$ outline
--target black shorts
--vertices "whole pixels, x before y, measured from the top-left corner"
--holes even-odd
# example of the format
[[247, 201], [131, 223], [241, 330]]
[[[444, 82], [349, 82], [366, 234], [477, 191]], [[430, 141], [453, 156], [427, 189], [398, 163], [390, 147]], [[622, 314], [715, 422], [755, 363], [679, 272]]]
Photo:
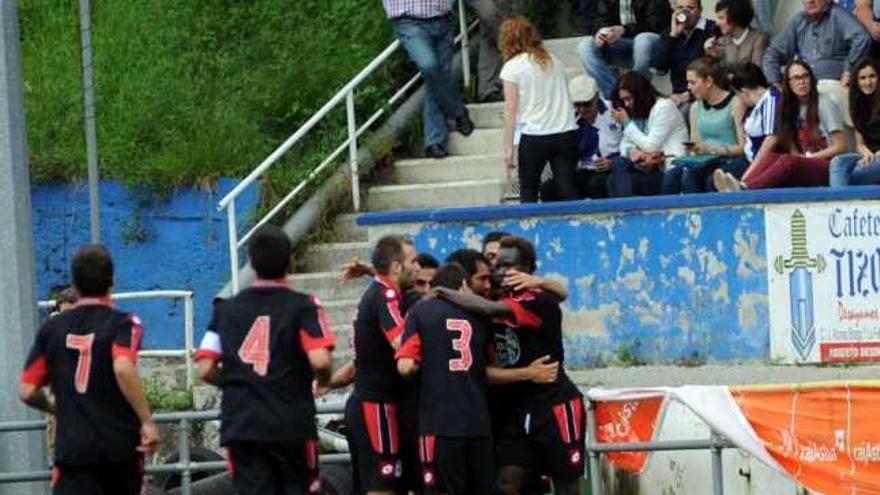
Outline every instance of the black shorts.
[[53, 495], [141, 495], [144, 485], [144, 464], [142, 456], [137, 456], [130, 461], [86, 466], [76, 466], [58, 465], [53, 471], [51, 486]]
[[348, 430], [349, 447], [356, 484], [362, 492], [377, 491], [399, 491], [402, 487], [403, 464], [400, 455], [400, 440], [398, 424], [398, 407], [396, 403], [385, 403], [366, 401], [352, 394], [347, 403], [345, 417]]
[[316, 494], [321, 492], [320, 480], [318, 472], [318, 454], [317, 443], [314, 439], [287, 443], [245, 442], [232, 441], [227, 446], [229, 470], [237, 495], [255, 495], [268, 493], [290, 495]]
[[474, 437], [470, 438], [433, 436], [421, 436], [419, 440], [419, 448], [422, 465], [422, 475], [426, 493], [452, 495], [489, 495], [495, 492], [495, 470], [492, 437]]
[[523, 411], [510, 414], [504, 426], [496, 447], [499, 466], [523, 466], [529, 472], [549, 475], [553, 479], [568, 481], [573, 481], [583, 476], [584, 468], [585, 434], [584, 436], [585, 416], [582, 397], [578, 396], [567, 401], [547, 406], [536, 406]]
[[400, 443], [400, 459], [403, 465], [402, 488], [403, 492], [419, 494], [423, 493], [422, 474], [419, 452], [419, 412], [418, 389], [409, 390], [401, 400], [398, 411]]

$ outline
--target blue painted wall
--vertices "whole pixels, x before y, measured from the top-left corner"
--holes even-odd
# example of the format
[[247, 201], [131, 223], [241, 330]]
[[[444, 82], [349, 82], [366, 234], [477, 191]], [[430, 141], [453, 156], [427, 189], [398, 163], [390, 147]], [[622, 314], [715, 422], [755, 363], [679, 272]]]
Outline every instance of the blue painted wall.
[[838, 190], [796, 189], [729, 194], [714, 194], [502, 207], [455, 208], [360, 215], [357, 223], [369, 227], [372, 240], [386, 233], [402, 233], [412, 237], [419, 251], [431, 252], [441, 259], [461, 246], [479, 249], [483, 234], [499, 229], [531, 239], [537, 247], [540, 273], [563, 279], [571, 293], [563, 305], [567, 360], [575, 367], [607, 364], [632, 355], [654, 364], [744, 363], [770, 361], [770, 337], [768, 303], [768, 274], [765, 238], [765, 206], [772, 204], [873, 200], [880, 196], [880, 186]]
[[[105, 181], [100, 184], [102, 239], [114, 255], [116, 292], [162, 289], [186, 289], [195, 291], [195, 319], [197, 336], [201, 335], [210, 318], [212, 297], [224, 286], [229, 277], [228, 236], [226, 214], [215, 211], [216, 202], [237, 184], [239, 180], [221, 179], [212, 190], [179, 188], [166, 198], [158, 198], [142, 190], [131, 189], [117, 182]], [[89, 242], [89, 209], [87, 184], [34, 185], [32, 191], [38, 294], [39, 299], [47, 299], [51, 286], [68, 283], [70, 260], [78, 247]], [[119, 307], [137, 312], [146, 324], [144, 347], [150, 349], [178, 349], [183, 347], [183, 303], [160, 301], [125, 301]], [[259, 197], [259, 186], [253, 186], [237, 200], [240, 232], [252, 221]]]

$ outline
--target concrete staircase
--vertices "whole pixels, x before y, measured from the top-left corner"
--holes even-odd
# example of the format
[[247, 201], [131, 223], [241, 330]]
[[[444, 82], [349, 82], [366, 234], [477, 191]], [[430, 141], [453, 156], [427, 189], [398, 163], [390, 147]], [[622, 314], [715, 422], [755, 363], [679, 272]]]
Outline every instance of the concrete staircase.
[[[470, 115], [477, 128], [471, 136], [467, 137], [452, 132], [448, 143], [449, 157], [441, 160], [416, 158], [397, 160], [394, 166], [392, 184], [370, 187], [367, 193], [366, 211], [385, 211], [456, 206], [500, 205], [507, 186], [507, 174], [503, 162], [503, 103], [469, 104]], [[339, 266], [356, 256], [368, 261], [371, 247], [365, 229], [357, 226], [354, 221], [356, 215], [341, 215], [335, 220], [333, 242], [308, 246], [303, 263], [305, 273], [291, 275], [292, 285], [299, 290], [317, 295], [327, 309], [330, 323], [337, 335], [337, 362], [344, 362], [349, 351], [349, 338], [357, 304], [370, 280], [362, 279], [342, 285], [339, 280]], [[547, 48], [562, 60], [570, 77], [583, 72], [576, 52], [578, 43], [584, 38], [567, 38], [546, 41]]]

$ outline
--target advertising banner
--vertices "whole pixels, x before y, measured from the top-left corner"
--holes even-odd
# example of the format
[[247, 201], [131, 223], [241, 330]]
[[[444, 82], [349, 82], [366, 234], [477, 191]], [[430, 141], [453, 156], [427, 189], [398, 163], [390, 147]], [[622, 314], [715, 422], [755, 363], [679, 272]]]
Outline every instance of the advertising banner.
[[850, 204], [837, 203], [826, 206], [816, 204], [768, 206], [766, 210], [766, 245], [768, 260], [768, 277], [770, 332], [770, 359], [782, 363], [880, 362], [880, 202], [859, 202]]
[[[653, 439], [664, 398], [662, 396], [637, 400], [598, 402], [596, 406], [597, 435], [599, 443], [633, 443], [648, 442]], [[618, 467], [634, 473], [642, 473], [649, 455], [647, 451], [640, 452], [613, 452], [608, 454], [608, 458]]]

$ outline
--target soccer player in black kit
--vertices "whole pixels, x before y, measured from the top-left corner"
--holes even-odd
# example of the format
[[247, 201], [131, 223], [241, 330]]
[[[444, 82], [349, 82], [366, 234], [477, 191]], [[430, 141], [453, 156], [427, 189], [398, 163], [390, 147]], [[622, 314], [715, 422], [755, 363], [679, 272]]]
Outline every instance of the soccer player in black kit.
[[221, 412], [221, 442], [228, 450], [230, 469], [236, 491], [240, 495], [284, 494], [293, 495], [320, 493], [314, 399], [312, 393], [313, 382], [326, 383], [331, 373], [334, 336], [327, 323], [326, 313], [315, 297], [292, 290], [284, 278], [290, 265], [291, 243], [285, 233], [276, 226], [266, 225], [258, 229], [248, 243], [249, 258], [257, 276], [252, 286], [216, 305], [211, 324], [203, 339], [196, 357], [199, 377], [223, 389]]
[[399, 236], [392, 235], [381, 238], [373, 250], [372, 263], [377, 275], [362, 297], [354, 324], [355, 367], [354, 390], [347, 403], [345, 417], [349, 430], [349, 442], [356, 482], [364, 492], [372, 494], [390, 494], [402, 490], [404, 470], [415, 470], [417, 466], [405, 466], [402, 457], [399, 411], [402, 392], [405, 388], [402, 377], [398, 374], [394, 356], [404, 330], [404, 320], [400, 308], [402, 302], [401, 285], [407, 285], [419, 268], [414, 247]]
[[[495, 317], [494, 335], [497, 366], [520, 367], [538, 357], [548, 355], [560, 364], [559, 377], [551, 384], [523, 382], [515, 385], [515, 393], [510, 394], [507, 412], [500, 420], [496, 450], [500, 467], [498, 485], [505, 494], [521, 493], [524, 480], [534, 473], [545, 473], [551, 476], [556, 494], [572, 495], [578, 493], [578, 483], [584, 468], [584, 428], [585, 418], [582, 396], [561, 367], [564, 361], [562, 338], [562, 317], [558, 296], [540, 289], [529, 289], [520, 291], [506, 290], [498, 302], [450, 291], [440, 291], [440, 295], [469, 310]], [[527, 239], [509, 236], [502, 239], [492, 276], [499, 285], [510, 269], [532, 275], [537, 265], [534, 247]]]
[[[421, 389], [419, 419], [420, 438], [419, 447], [423, 471], [423, 481], [427, 492], [450, 495], [489, 495], [493, 490], [495, 481], [494, 456], [487, 400], [487, 364], [491, 334], [483, 322], [452, 303], [438, 298], [418, 302], [407, 317], [402, 344], [396, 355], [400, 374], [409, 377], [420, 371]], [[432, 286], [470, 292], [467, 282], [468, 274], [459, 264], [447, 263], [440, 268], [432, 282]]]
[[[136, 365], [144, 328], [137, 316], [114, 309], [109, 294], [113, 284], [113, 263], [110, 253], [100, 244], [82, 247], [75, 255], [71, 264], [74, 284], [81, 296], [75, 307], [50, 319], [38, 332], [21, 377], [19, 398], [31, 407], [56, 414], [58, 420], [55, 449], [55, 467], [52, 484], [54, 495], [141, 495], [143, 488], [143, 455], [154, 450], [159, 440], [159, 429], [153, 421]], [[50, 386], [55, 399], [51, 399], [42, 389], [46, 384]]]

